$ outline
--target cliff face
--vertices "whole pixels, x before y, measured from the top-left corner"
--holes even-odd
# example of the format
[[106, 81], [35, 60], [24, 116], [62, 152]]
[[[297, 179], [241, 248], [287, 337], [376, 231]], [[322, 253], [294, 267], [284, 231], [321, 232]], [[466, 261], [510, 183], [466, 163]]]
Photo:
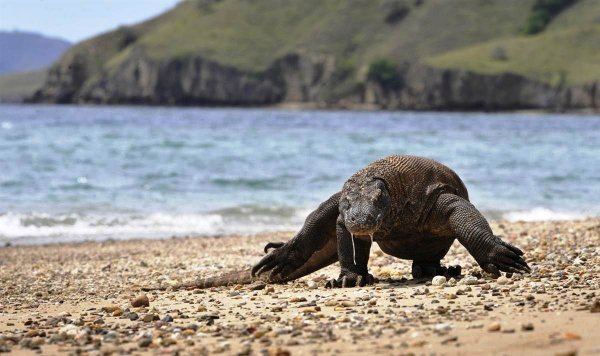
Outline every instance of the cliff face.
[[111, 71], [106, 71], [91, 80], [87, 77], [89, 65], [82, 56], [73, 56], [72, 60], [53, 67], [43, 89], [37, 92], [32, 100], [42, 102], [114, 104], [191, 105], [237, 105], [252, 106], [288, 103], [308, 103], [313, 106], [325, 108], [358, 108], [428, 110], [500, 110], [533, 109], [556, 110], [591, 108], [600, 109], [600, 82], [567, 87], [555, 87], [514, 74], [486, 75], [463, 70], [439, 69], [421, 65], [407, 65], [399, 73], [401, 85], [393, 89], [386, 88], [374, 80], [366, 80], [341, 94], [331, 95], [335, 88], [340, 83], [338, 66], [334, 57], [291, 54], [277, 60], [263, 73], [250, 73], [195, 56], [156, 61], [145, 55], [143, 51], [136, 51]]
[[334, 60], [330, 57], [312, 58], [295, 54], [291, 54], [276, 61], [263, 73], [249, 73], [195, 56], [156, 61], [145, 55], [143, 51], [136, 51], [111, 71], [104, 71], [96, 78], [86, 78], [87, 64], [78, 56], [74, 56], [72, 61], [57, 65], [52, 68], [45, 86], [35, 94], [33, 100], [41, 102], [114, 104], [127, 103], [136, 103], [170, 105], [266, 105], [285, 102], [318, 102], [322, 100], [323, 90], [331, 79], [335, 68]]
[[365, 102], [375, 106], [391, 109], [397, 109], [406, 108], [420, 110], [500, 110], [533, 109], [557, 110], [591, 108], [599, 109], [600, 96], [596, 88], [600, 83], [591, 83], [586, 85], [567, 87], [555, 87], [511, 73], [505, 73], [497, 75], [485, 75], [462, 70], [442, 69], [420, 66], [410, 67], [403, 75], [404, 85], [399, 90], [387, 91], [376, 83], [369, 83], [365, 91]]

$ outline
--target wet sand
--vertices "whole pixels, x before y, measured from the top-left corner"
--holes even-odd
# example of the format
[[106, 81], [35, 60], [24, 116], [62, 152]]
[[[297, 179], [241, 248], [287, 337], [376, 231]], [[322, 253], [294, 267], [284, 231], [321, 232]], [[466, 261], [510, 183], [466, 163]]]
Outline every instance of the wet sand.
[[[361, 288], [328, 290], [323, 287], [326, 279], [337, 276], [337, 264], [286, 285], [258, 285], [223, 287], [204, 290], [146, 292], [149, 306], [132, 306], [132, 300], [142, 295], [141, 286], [153, 284], [174, 284], [250, 266], [261, 258], [263, 245], [268, 241], [287, 240], [293, 233], [277, 233], [249, 237], [237, 236], [96, 242], [0, 248], [0, 351], [21, 354], [89, 353], [94, 354], [128, 353], [233, 354], [266, 354], [273, 355], [329, 353], [359, 354], [368, 353], [391, 354], [600, 354], [600, 218], [577, 221], [492, 224], [494, 231], [524, 250], [533, 274], [496, 279], [484, 276], [463, 247], [456, 242], [443, 262], [463, 265], [463, 277], [433, 286], [431, 280], [411, 280], [409, 262], [385, 255], [376, 247], [371, 250], [370, 271], [382, 280], [378, 285]], [[140, 297], [135, 305], [147, 303]]]

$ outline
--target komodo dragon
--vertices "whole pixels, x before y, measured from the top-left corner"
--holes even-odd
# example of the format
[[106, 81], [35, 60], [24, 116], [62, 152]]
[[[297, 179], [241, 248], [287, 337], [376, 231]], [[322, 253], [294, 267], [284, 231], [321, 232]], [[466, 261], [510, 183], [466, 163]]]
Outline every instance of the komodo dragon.
[[530, 268], [522, 257], [523, 251], [495, 236], [484, 217], [469, 201], [467, 189], [456, 173], [449, 168], [431, 159], [405, 155], [394, 155], [375, 161], [357, 172], [346, 181], [341, 191], [334, 194], [309, 215], [300, 231], [289, 242], [269, 242], [265, 247], [266, 255], [253, 268], [175, 286], [174, 289], [204, 288], [234, 284], [246, 284], [260, 280], [272, 283], [281, 283], [299, 278], [339, 261], [341, 266], [341, 272], [338, 278], [327, 282], [326, 287], [350, 287], [371, 284], [376, 280], [368, 271], [367, 266], [371, 244], [376, 241], [383, 252], [401, 259], [412, 260], [412, 278], [432, 277], [436, 275], [460, 275], [460, 266], [445, 268], [440, 262], [456, 239], [467, 249], [484, 271], [499, 277], [500, 272], [521, 273], [530, 272]]

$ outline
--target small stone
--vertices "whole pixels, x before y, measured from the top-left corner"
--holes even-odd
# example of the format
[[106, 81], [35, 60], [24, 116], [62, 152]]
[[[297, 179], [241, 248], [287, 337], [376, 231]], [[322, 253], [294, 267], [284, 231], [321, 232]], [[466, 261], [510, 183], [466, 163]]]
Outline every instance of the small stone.
[[500, 276], [496, 281], [497, 284], [501, 285], [505, 285], [509, 283], [510, 281], [507, 277], [503, 276]]
[[191, 336], [195, 335], [196, 332], [192, 329], [187, 329], [183, 330], [181, 334], [184, 336]]
[[162, 320], [164, 322], [173, 322], [174, 319], [173, 318], [171, 315], [167, 314]]
[[151, 322], [159, 319], [158, 316], [154, 315], [155, 314], [147, 313], [149, 314], [145, 314], [142, 318], [142, 321], [145, 322]]
[[600, 313], [600, 300], [595, 300], [595, 301], [591, 308], [591, 313]]
[[268, 350], [268, 356], [290, 356], [291, 354], [291, 352], [285, 349], [278, 347], [276, 348], [272, 348]]
[[74, 337], [79, 333], [80, 329], [76, 326], [72, 324], [67, 324], [59, 329], [59, 334], [62, 335], [69, 337]]
[[309, 314], [321, 311], [321, 308], [317, 306], [315, 307], [306, 307], [301, 309], [301, 311], [305, 314]]
[[115, 304], [110, 304], [112, 305], [109, 305], [102, 307], [102, 310], [108, 313], [112, 313], [116, 310], [120, 309], [119, 305]]
[[138, 342], [138, 346], [144, 348], [145, 348], [151, 345], [152, 343], [152, 339], [147, 337], [143, 337], [145, 338], [141, 338]]
[[266, 285], [264, 282], [258, 282], [251, 285], [249, 286], [250, 290], [261, 290], [265, 289]]
[[581, 338], [581, 336], [572, 332], [571, 332], [568, 331], [563, 334], [564, 339], [569, 340], [580, 340]]
[[474, 276], [468, 276], [464, 278], [464, 284], [469, 285], [474, 285], [478, 284], [478, 278]]
[[534, 330], [534, 325], [530, 322], [528, 322], [521, 325], [521, 330], [524, 331], [530, 331]]
[[146, 294], [142, 294], [138, 296], [135, 299], [131, 300], [131, 303], [133, 307], [147, 307], [150, 305], [149, 300]]
[[445, 333], [449, 332], [452, 328], [452, 325], [451, 325], [447, 323], [439, 323], [434, 326], [434, 330], [437, 332], [441, 333]]
[[122, 308], [119, 307], [112, 312], [112, 316], [117, 317], [123, 315], [124, 312]]
[[435, 276], [432, 280], [432, 282], [431, 282], [433, 286], [437, 286], [439, 287], [444, 286], [447, 280], [446, 277], [442, 276]]
[[311, 280], [307, 282], [307, 287], [310, 291], [311, 290], [317, 289], [318, 286], [316, 282]]
[[494, 322], [490, 324], [489, 324], [487, 328], [488, 331], [491, 332], [496, 332], [501, 330], [501, 324], [498, 322]]
[[139, 319], [139, 315], [137, 313], [133, 312], [132, 312], [128, 314], [127, 317], [129, 320], [134, 321]]
[[304, 297], [294, 297], [290, 299], [290, 302], [294, 302], [292, 303], [299, 302], [305, 302], [308, 300]]
[[352, 301], [342, 301], [339, 305], [343, 307], [352, 307], [356, 306], [356, 303]]

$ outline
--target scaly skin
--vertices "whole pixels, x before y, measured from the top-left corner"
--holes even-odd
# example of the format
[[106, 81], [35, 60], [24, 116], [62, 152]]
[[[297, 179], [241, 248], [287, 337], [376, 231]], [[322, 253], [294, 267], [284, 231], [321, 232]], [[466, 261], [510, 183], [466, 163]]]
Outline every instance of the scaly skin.
[[460, 266], [443, 267], [440, 262], [456, 238], [464, 246], [486, 272], [498, 276], [500, 272], [527, 273], [530, 269], [522, 257], [523, 252], [493, 234], [486, 220], [469, 201], [467, 190], [458, 175], [446, 166], [430, 159], [412, 156], [390, 156], [374, 162], [356, 173], [346, 181], [342, 191], [333, 195], [308, 216], [302, 229], [290, 240], [284, 243], [269, 243], [264, 249], [274, 248], [250, 270], [202, 280], [189, 284], [185, 288], [201, 288], [233, 284], [244, 284], [259, 280], [275, 283], [281, 283], [299, 278], [338, 261], [341, 267], [339, 278], [327, 282], [327, 287], [346, 287], [361, 286], [374, 283], [376, 279], [368, 273], [367, 265], [372, 242], [376, 242], [384, 252], [396, 257], [413, 261], [412, 273], [414, 278], [430, 277], [440, 274], [453, 276], [460, 275]]

